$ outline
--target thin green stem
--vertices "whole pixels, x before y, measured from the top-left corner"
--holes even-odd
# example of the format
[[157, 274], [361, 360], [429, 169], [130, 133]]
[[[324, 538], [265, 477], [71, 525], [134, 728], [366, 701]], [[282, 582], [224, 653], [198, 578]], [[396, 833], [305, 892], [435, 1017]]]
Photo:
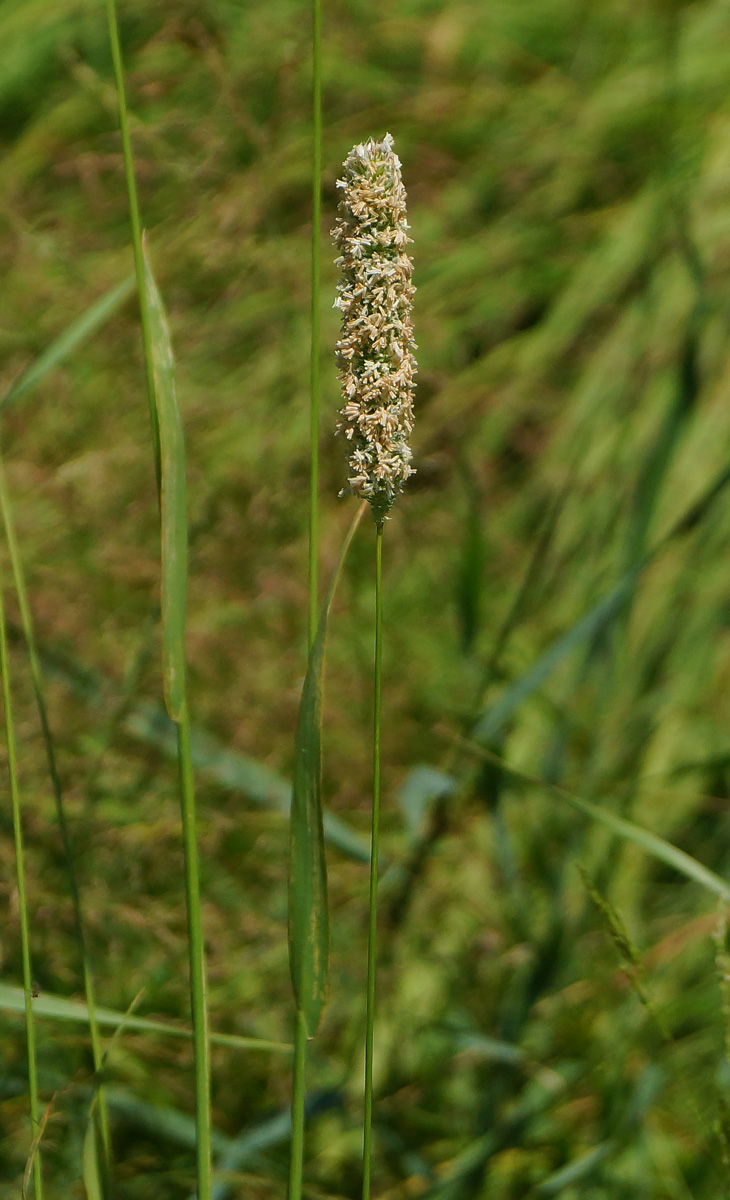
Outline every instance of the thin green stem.
[[373, 1092], [373, 1071], [377, 908], [381, 775], [381, 746], [382, 638], [382, 550], [383, 524], [381, 520], [376, 526], [375, 615], [374, 688], [373, 747], [373, 789], [369, 911], [365, 1057], [364, 1127], [363, 1142], [363, 1200], [369, 1200], [371, 1175]]
[[292, 1129], [290, 1153], [290, 1166], [288, 1200], [301, 1200], [302, 1190], [306, 1087], [305, 1080], [307, 1033], [305, 1016], [301, 1009], [297, 1009], [293, 1072], [292, 1115]]
[[177, 726], [181, 790], [181, 808], [184, 846], [191, 1000], [195, 1067], [198, 1189], [197, 1200], [211, 1200], [211, 1123], [210, 1100], [210, 1057], [206, 987], [205, 956], [200, 893], [200, 879], [197, 837], [197, 825], [190, 737], [190, 723], [186, 703]]
[[116, 7], [116, 0], [106, 0], [109, 34], [117, 94], [119, 117], [132, 236], [132, 240], [142, 328], [149, 408], [154, 448], [155, 467], [158, 491], [161, 485], [160, 448], [159, 430], [155, 402], [150, 325], [145, 285], [144, 261], [142, 247], [142, 233], [133, 158], [129, 128], [123, 65]]
[[[320, 357], [320, 278], [321, 230], [322, 121], [321, 46], [322, 13], [320, 0], [313, 0], [312, 57], [313, 78], [312, 91], [312, 196], [310, 346], [310, 475], [309, 522], [308, 625], [308, 646], [310, 651], [315, 640], [318, 621], [319, 491]], [[299, 1008], [296, 1015], [295, 1046], [292, 1088], [292, 1125], [290, 1157], [289, 1200], [300, 1200], [302, 1188], [305, 1118], [307, 1032], [304, 1014]]]
[[[25, 874], [25, 863], [22, 828], [20, 795], [17, 772], [17, 756], [9, 673], [9, 660], [2, 583], [0, 578], [0, 670], [2, 674], [2, 684], [14, 838], [20, 923], [23, 984], [25, 997], [25, 1010], [32, 1137], [36, 1135], [40, 1118], [35, 1028], [32, 1004], [33, 981]], [[40, 1149], [37, 1147], [33, 1162], [33, 1172], [35, 1200], [42, 1200], [43, 1189]]]
[[[61, 782], [56, 760], [54, 743], [49, 720], [42, 675], [22, 562], [12, 514], [12, 507], [7, 487], [2, 457], [0, 455], [0, 505], [24, 636], [28, 653], [33, 690], [42, 730], [55, 806], [74, 913], [74, 923], [80, 958], [84, 991], [88, 1013], [94, 1070], [98, 1077], [101, 1070], [103, 1055], [103, 1045], [96, 1015], [95, 989], [88, 952], [84, 918]], [[108, 1107], [104, 1090], [100, 1085], [98, 1095], [99, 1120], [105, 1171], [108, 1179], [111, 1168], [111, 1139]]]
[[310, 648], [315, 638], [318, 618], [319, 446], [320, 378], [320, 259], [321, 213], [322, 135], [321, 34], [321, 0], [313, 0], [313, 138], [312, 185], [311, 289], [311, 348], [310, 371], [310, 496], [309, 519], [309, 642]]

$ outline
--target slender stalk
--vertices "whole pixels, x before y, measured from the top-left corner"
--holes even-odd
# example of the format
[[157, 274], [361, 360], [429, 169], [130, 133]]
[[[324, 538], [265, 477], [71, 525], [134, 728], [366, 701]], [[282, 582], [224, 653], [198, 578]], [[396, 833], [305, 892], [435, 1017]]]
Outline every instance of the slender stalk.
[[[321, 0], [313, 0], [312, 60], [313, 74], [312, 101], [313, 124], [312, 167], [311, 298], [310, 318], [311, 334], [310, 361], [310, 467], [308, 613], [308, 646], [310, 651], [316, 636], [318, 617], [319, 484], [320, 357], [320, 276], [322, 140], [321, 33], [322, 18]], [[305, 1118], [307, 1032], [304, 1013], [298, 1008], [296, 1016], [295, 1045], [292, 1088], [292, 1127], [290, 1157], [289, 1200], [300, 1200], [302, 1188]]]
[[[41, 725], [72, 902], [75, 928], [81, 962], [83, 985], [88, 1014], [94, 1070], [98, 1077], [102, 1067], [103, 1045], [96, 1015], [95, 989], [88, 952], [84, 918], [63, 794], [45, 697], [42, 673], [35, 637], [32, 615], [28, 598], [22, 561], [19, 549], [2, 459], [0, 455], [0, 505], [24, 636], [28, 653], [34, 695]], [[99, 1122], [105, 1171], [108, 1178], [111, 1167], [111, 1139], [108, 1107], [104, 1090], [100, 1085], [98, 1093]]]
[[209, 1046], [204, 943], [200, 895], [200, 879], [196, 824], [196, 814], [190, 736], [190, 722], [186, 703], [177, 726], [181, 789], [181, 805], [184, 848], [191, 999], [195, 1066], [198, 1194], [196, 1200], [210, 1200], [211, 1192], [210, 1051]]
[[374, 1027], [377, 906], [381, 772], [381, 749], [380, 744], [381, 720], [382, 662], [382, 550], [383, 520], [376, 523], [375, 618], [373, 754], [373, 794], [371, 856], [369, 898], [369, 921], [366, 1020], [363, 1158], [363, 1200], [369, 1200], [370, 1194], [372, 1139]]
[[145, 285], [144, 261], [142, 247], [142, 233], [126, 102], [126, 93], [116, 6], [116, 0], [106, 0], [108, 24], [118, 103], [119, 117], [132, 236], [132, 241], [143, 338], [149, 409], [153, 437], [155, 466], [158, 493], [161, 485], [159, 430], [155, 404], [150, 325]]
[[292, 1115], [292, 1125], [288, 1200], [301, 1200], [302, 1192], [306, 1083], [305, 1077], [306, 1067], [306, 1052], [307, 1034], [304, 1013], [298, 1008], [296, 1021], [293, 1074]]
[[309, 519], [309, 646], [315, 640], [318, 616], [318, 539], [319, 445], [320, 375], [320, 249], [321, 227], [322, 121], [321, 57], [321, 0], [313, 0], [313, 131], [312, 198], [311, 281], [311, 349], [310, 372], [310, 496]]
[[[2, 673], [2, 684], [13, 824], [21, 937], [22, 970], [25, 999], [25, 1009], [31, 1125], [33, 1138], [38, 1128], [40, 1116], [34, 1017], [32, 1005], [33, 980], [25, 876], [25, 863], [22, 827], [20, 794], [17, 775], [17, 757], [9, 674], [9, 662], [4, 603], [2, 595], [2, 581], [0, 578], [0, 669]], [[43, 1190], [40, 1148], [37, 1148], [33, 1162], [33, 1172], [35, 1200], [42, 1200]]]

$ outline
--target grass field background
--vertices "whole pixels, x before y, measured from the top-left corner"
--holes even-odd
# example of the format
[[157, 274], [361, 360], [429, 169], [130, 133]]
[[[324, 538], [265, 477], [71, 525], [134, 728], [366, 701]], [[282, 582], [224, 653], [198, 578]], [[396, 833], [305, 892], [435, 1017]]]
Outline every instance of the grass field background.
[[[356, 502], [336, 498], [346, 476], [342, 448], [332, 436], [337, 411], [335, 273], [329, 241], [340, 164], [355, 141], [392, 132], [409, 194], [419, 366], [414, 477], [388, 524], [385, 551], [384, 782], [374, 1195], [386, 1199], [711, 1200], [730, 1193], [729, 993], [714, 894], [569, 806], [558, 787], [666, 838], [726, 879], [730, 863], [730, 385], [730, 10], [722, 0], [379, 2], [325, 3], [322, 298], [322, 574], [330, 577]], [[294, 1027], [286, 941], [287, 799], [306, 650], [310, 215], [310, 11], [302, 4], [119, 0], [143, 223], [171, 324], [187, 444], [191, 542], [188, 633], [212, 1029], [288, 1043]], [[138, 311], [131, 287], [85, 341], [0, 409], [2, 448], [42, 654], [100, 1005], [124, 1012], [142, 988], [136, 1015], [183, 1023], [188, 1019], [186, 930], [176, 774], [159, 682], [159, 534]], [[0, 394], [66, 329], [132, 271], [124, 173], [103, 5], [85, 0], [5, 0], [0, 8]], [[330, 622], [324, 733], [326, 806], [339, 821], [329, 845], [333, 969], [329, 1005], [310, 1054], [311, 1118], [305, 1179], [312, 1200], [359, 1196], [370, 773], [373, 531], [365, 521], [350, 552]], [[179, 1200], [194, 1190], [192, 1051], [184, 1039], [127, 1031], [113, 1044], [107, 1069], [119, 1200]], [[72, 909], [17, 610], [9, 594], [34, 963], [40, 999], [82, 996]], [[285, 1052], [213, 1048], [218, 1196], [273, 1200], [286, 1194], [290, 1059]], [[93, 1085], [85, 1024], [38, 1018], [39, 1068], [43, 1104], [54, 1101], [43, 1143], [48, 1196], [83, 1197], [82, 1152]], [[16, 1200], [29, 1147], [25, 1037], [21, 1014], [0, 1016], [0, 1196]], [[0, 805], [3, 985], [21, 983], [10, 808]]]

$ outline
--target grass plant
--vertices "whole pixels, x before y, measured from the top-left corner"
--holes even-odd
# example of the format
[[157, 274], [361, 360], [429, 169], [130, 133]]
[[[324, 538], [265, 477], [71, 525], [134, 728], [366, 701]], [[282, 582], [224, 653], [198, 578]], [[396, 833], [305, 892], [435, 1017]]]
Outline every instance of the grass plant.
[[[412, 445], [415, 474], [388, 525], [382, 580], [386, 624], [382, 667], [380, 883], [370, 1194], [476, 1200], [716, 1198], [727, 1190], [729, 1084], [724, 1006], [711, 940], [730, 877], [727, 568], [729, 513], [727, 166], [730, 142], [728, 14], [721, 0], [627, 8], [619, 1], [369, 5], [327, 7], [321, 50], [321, 218], [335, 220], [337, 166], [348, 146], [389, 130], [405, 163], [417, 260], [418, 414]], [[203, 864], [215, 1079], [210, 1136], [215, 1200], [282, 1200], [291, 1170], [291, 1046], [293, 1011], [287, 961], [287, 848], [304, 630], [319, 611], [311, 574], [313, 300], [312, 7], [290, 0], [250, 5], [129, 0], [119, 5], [118, 74], [123, 56], [129, 96], [121, 145], [104, 7], [68, 0], [8, 0], [0, 6], [0, 254], [3, 270], [0, 364], [5, 472], [83, 904], [101, 1029], [114, 1030], [137, 992], [144, 996], [104, 1065], [117, 1200], [189, 1200], [196, 1170], [187, 930], [182, 911], [178, 727], [162, 706], [150, 614], [157, 603], [160, 528], [148, 439], [139, 438], [143, 348], [129, 280], [129, 138], [135, 143], [136, 187], [172, 322], [185, 424], [191, 530], [186, 669], [195, 701], [190, 741]], [[348, 552], [327, 637], [327, 687], [321, 698], [331, 985], [299, 1096], [307, 1115], [305, 1193], [353, 1200], [362, 1194], [362, 1047], [371, 823], [374, 581], [371, 537], [357, 535]], [[7, 578], [7, 636], [22, 798], [38, 1030], [38, 1093], [55, 1099], [36, 1136], [47, 1200], [96, 1186], [83, 1154], [96, 1087], [72, 904], [18, 603]], [[4, 1064], [0, 1200], [32, 1188], [21, 936], [7, 889], [0, 1041]], [[340, 450], [329, 434], [339, 387], [327, 360], [339, 315], [321, 306], [320, 568], [331, 578], [347, 525]], [[670, 1036], [663, 1039], [627, 984], [579, 874], [582, 863], [640, 959], [646, 988]], [[5, 876], [12, 880], [15, 856], [10, 804], [0, 834]], [[320, 294], [333, 294], [336, 270], [323, 257]]]

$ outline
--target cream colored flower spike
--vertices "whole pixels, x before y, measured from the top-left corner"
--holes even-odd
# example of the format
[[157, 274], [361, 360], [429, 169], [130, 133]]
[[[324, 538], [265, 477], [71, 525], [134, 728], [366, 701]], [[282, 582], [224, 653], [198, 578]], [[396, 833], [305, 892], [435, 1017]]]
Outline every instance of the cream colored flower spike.
[[338, 219], [332, 235], [340, 254], [336, 262], [341, 274], [335, 306], [342, 311], [342, 332], [336, 348], [344, 401], [337, 430], [349, 443], [350, 478], [343, 493], [353, 493], [369, 501], [376, 523], [382, 523], [408, 477], [414, 473], [409, 439], [413, 425], [413, 397], [416, 369], [411, 311], [415, 289], [411, 281], [413, 263], [405, 249], [407, 244], [406, 195], [391, 135], [387, 133], [381, 142], [372, 141], [354, 147], [344, 164], [344, 178], [336, 182], [342, 190]]

